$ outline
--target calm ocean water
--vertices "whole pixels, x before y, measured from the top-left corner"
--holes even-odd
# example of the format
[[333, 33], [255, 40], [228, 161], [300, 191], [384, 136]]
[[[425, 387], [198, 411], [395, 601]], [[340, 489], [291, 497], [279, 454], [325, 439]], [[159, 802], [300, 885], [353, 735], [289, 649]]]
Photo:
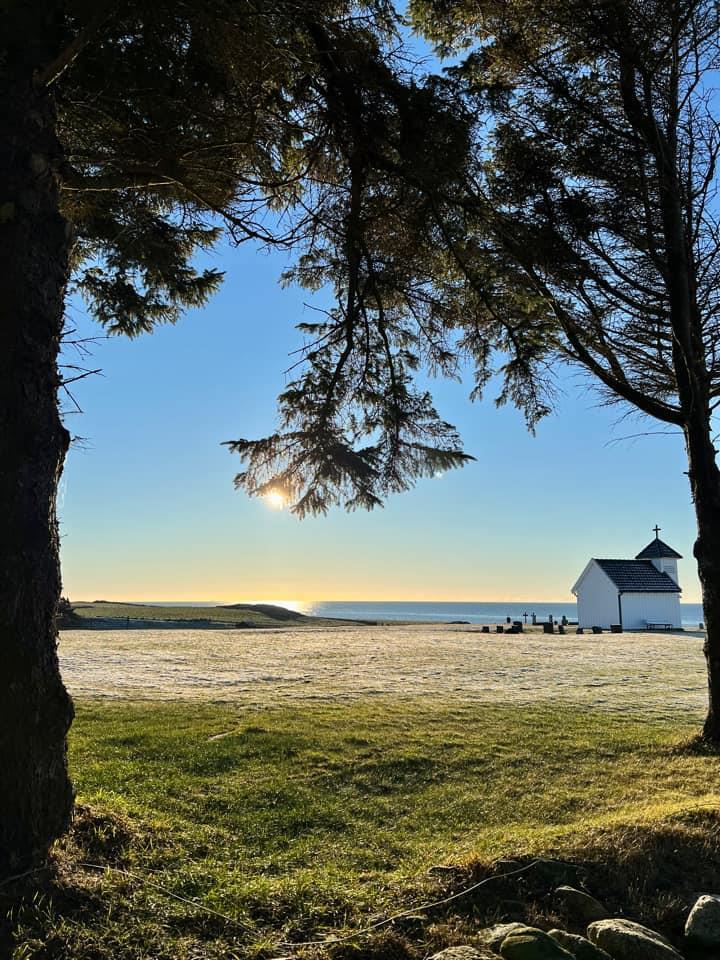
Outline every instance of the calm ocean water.
[[[348, 601], [318, 601], [294, 605], [302, 612], [314, 616], [344, 619], [403, 621], [443, 622], [462, 620], [472, 623], [503, 623], [508, 616], [513, 620], [521, 619], [527, 613], [529, 623], [533, 611], [539, 621], [546, 620], [550, 613], [557, 621], [564, 615], [570, 620], [577, 620], [577, 607], [575, 603], [516, 602], [442, 602]], [[701, 604], [681, 603], [683, 625], [696, 628], [703, 618]]]

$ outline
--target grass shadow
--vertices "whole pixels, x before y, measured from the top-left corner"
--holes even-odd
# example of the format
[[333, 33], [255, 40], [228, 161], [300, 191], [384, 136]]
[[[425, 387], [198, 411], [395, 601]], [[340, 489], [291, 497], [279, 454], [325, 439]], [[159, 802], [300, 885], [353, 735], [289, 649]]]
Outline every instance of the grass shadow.
[[[380, 932], [323, 950], [292, 951], [297, 956], [331, 955], [337, 960], [417, 960], [450, 945], [471, 944], [479, 945], [478, 930], [496, 921], [515, 919], [545, 927], [556, 925], [581, 933], [571, 917], [563, 916], [552, 893], [561, 882], [584, 888], [604, 902], [611, 913], [644, 922], [680, 943], [686, 914], [698, 892], [720, 892], [720, 812], [706, 810], [687, 813], [647, 825], [631, 825], [589, 831], [582, 841], [548, 851], [539, 859], [520, 851], [514, 860], [476, 861], [433, 875], [422, 888], [398, 890], [398, 904], [447, 898], [486, 878], [495, 878], [473, 893], [427, 911], [418, 910]], [[94, 960], [107, 955], [119, 960], [141, 957], [168, 958], [251, 956], [259, 958], [277, 955], [277, 943], [292, 927], [313, 939], [322, 933], [292, 914], [292, 906], [274, 911], [253, 910], [254, 933], [243, 933], [216, 917], [184, 907], [118, 873], [94, 874], [81, 867], [88, 861], [119, 871], [150, 846], [162, 862], [162, 844], [174, 842], [125, 817], [81, 807], [71, 830], [46, 869], [0, 892], [0, 956], [46, 960]], [[346, 908], [338, 902], [336, 909], [338, 927]], [[344, 915], [350, 928], [363, 921]]]

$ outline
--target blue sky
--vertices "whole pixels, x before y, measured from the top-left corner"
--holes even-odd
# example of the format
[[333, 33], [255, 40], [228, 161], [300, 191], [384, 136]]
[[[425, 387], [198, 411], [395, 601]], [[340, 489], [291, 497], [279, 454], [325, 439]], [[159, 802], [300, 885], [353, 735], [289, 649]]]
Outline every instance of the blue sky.
[[[136, 341], [114, 338], [97, 343], [90, 362], [104, 372], [75, 386], [84, 414], [68, 418], [69, 429], [86, 440], [71, 450], [62, 484], [60, 509], [65, 593], [75, 599], [238, 600], [388, 599], [431, 600], [569, 600], [572, 583], [590, 556], [632, 557], [648, 542], [657, 521], [662, 537], [686, 557], [679, 565], [685, 602], [700, 600], [691, 551], [694, 523], [681, 436], [653, 436], [632, 441], [620, 438], [659, 426], [632, 419], [619, 423], [620, 409], [605, 409], [578, 374], [559, 367], [560, 396], [557, 410], [531, 438], [514, 408], [496, 409], [490, 396], [480, 404], [467, 401], [468, 385], [433, 382], [439, 413], [458, 426], [475, 463], [391, 499], [383, 510], [300, 520], [236, 492], [231, 481], [240, 464], [221, 444], [222, 440], [266, 435], [275, 425], [275, 397], [284, 385], [290, 352], [301, 343], [293, 324], [308, 317], [306, 290], [280, 288], [276, 280], [287, 262], [283, 255], [222, 246], [212, 259], [228, 275], [220, 292], [205, 309], [188, 312], [176, 327], [165, 327]], [[73, 301], [70, 315], [84, 336], [102, 333]]]

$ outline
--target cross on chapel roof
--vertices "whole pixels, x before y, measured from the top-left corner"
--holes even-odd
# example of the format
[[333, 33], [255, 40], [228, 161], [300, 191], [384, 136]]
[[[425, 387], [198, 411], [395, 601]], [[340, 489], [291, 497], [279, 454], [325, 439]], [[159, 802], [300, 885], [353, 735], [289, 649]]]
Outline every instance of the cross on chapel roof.
[[656, 524], [653, 529], [655, 533], [655, 538], [636, 556], [635, 560], [656, 559], [662, 558], [671, 559], [682, 559], [681, 555], [662, 541], [659, 537], [660, 527]]

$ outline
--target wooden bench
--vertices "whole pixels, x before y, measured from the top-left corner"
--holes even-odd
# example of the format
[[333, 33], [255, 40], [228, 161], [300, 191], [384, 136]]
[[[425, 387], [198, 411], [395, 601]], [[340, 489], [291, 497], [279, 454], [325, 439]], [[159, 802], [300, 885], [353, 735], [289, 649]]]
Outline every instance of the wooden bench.
[[645, 621], [647, 630], [650, 631], [658, 629], [674, 629], [673, 624], [668, 622], [652, 621]]

